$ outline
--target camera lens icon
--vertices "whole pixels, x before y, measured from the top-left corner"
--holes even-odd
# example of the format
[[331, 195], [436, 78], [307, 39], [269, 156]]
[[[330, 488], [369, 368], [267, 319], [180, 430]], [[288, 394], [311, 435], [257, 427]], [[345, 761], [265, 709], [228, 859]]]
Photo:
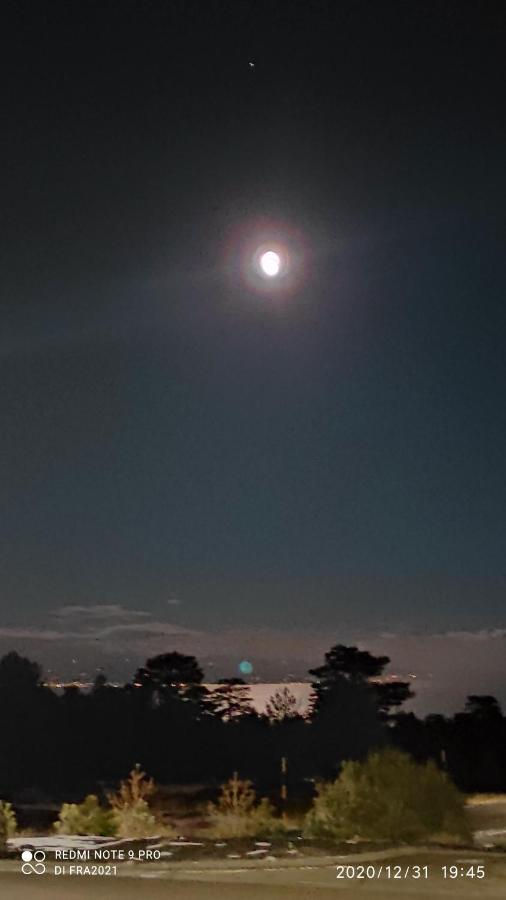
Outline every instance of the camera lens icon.
[[21, 854], [21, 858], [23, 863], [22, 867], [22, 873], [26, 875], [34, 874], [39, 875], [44, 874], [45, 870], [44, 862], [46, 855], [43, 850], [37, 850], [33, 851], [29, 849], [24, 849]]

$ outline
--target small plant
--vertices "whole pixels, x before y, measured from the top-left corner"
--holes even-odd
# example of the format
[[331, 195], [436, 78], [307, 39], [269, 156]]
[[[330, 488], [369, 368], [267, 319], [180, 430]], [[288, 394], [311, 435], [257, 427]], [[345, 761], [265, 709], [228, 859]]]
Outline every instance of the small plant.
[[116, 825], [111, 811], [100, 806], [97, 796], [90, 793], [81, 804], [64, 803], [61, 808], [58, 819], [54, 826], [55, 830], [60, 834], [94, 835], [111, 836], [116, 835]]
[[9, 838], [13, 837], [17, 829], [17, 824], [15, 814], [11, 804], [9, 802], [0, 800], [0, 853], [5, 853], [7, 848], [7, 842]]
[[148, 779], [145, 773], [141, 771], [138, 765], [130, 773], [128, 779], [122, 781], [116, 794], [108, 794], [108, 799], [112, 809], [112, 816], [115, 823], [116, 833], [123, 837], [148, 837], [161, 832], [162, 828], [158, 825], [155, 817], [149, 807], [147, 798], [152, 796], [155, 790], [153, 779]]
[[239, 815], [247, 815], [252, 812], [256, 801], [256, 794], [251, 781], [239, 779], [237, 771], [230, 780], [222, 785], [217, 805], [217, 808], [221, 813]]
[[274, 814], [274, 809], [266, 797], [257, 802], [256, 794], [251, 781], [239, 779], [238, 774], [234, 773], [234, 777], [222, 785], [220, 795], [216, 804], [210, 803], [208, 807], [208, 812], [213, 836], [219, 838], [246, 837], [271, 834], [283, 830], [283, 823]]
[[338, 778], [333, 782], [320, 784], [312, 809], [306, 818], [306, 833], [311, 836], [346, 840], [357, 836], [365, 840], [396, 841], [414, 841], [439, 834], [453, 835], [457, 842], [468, 838], [468, 830], [462, 797], [446, 775], [431, 762], [424, 765], [417, 764], [408, 755], [393, 749], [387, 749], [370, 755], [365, 762], [345, 762]]

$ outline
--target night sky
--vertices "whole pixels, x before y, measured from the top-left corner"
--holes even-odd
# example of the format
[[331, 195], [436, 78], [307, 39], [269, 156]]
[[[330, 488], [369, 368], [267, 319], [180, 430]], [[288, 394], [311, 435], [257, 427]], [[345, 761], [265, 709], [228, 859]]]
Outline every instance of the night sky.
[[[1, 650], [15, 648], [59, 669], [105, 665], [131, 674], [144, 652], [188, 649], [229, 675], [245, 655], [262, 679], [302, 674], [333, 642], [354, 640], [389, 653], [400, 671], [422, 646], [418, 677], [437, 680], [442, 705], [468, 674], [470, 687], [500, 694], [506, 684], [506, 428], [505, 101], [506, 15], [503, 3], [456, 2], [193, 0], [177, 2], [16, 2], [3, 6], [1, 181], [0, 486]], [[240, 247], [272, 230], [297, 244], [303, 262], [290, 292], [256, 292], [238, 269]], [[455, 685], [441, 684], [443, 667], [454, 670]]]

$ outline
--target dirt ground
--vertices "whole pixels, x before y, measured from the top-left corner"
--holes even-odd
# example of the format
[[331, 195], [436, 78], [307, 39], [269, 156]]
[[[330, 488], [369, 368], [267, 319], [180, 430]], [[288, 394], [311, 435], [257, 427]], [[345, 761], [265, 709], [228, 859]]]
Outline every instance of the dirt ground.
[[[173, 900], [329, 900], [338, 898], [358, 900], [429, 900], [457, 898], [464, 900], [501, 900], [506, 896], [506, 855], [453, 851], [437, 852], [404, 850], [403, 855], [374, 861], [377, 870], [380, 863], [400, 866], [402, 877], [393, 879], [383, 876], [366, 879], [336, 877], [336, 865], [339, 861], [304, 860], [304, 864], [277, 866], [260, 861], [247, 867], [239, 860], [199, 867], [195, 865], [145, 864], [129, 869], [129, 873], [106, 877], [79, 877], [44, 875], [23, 875], [16, 864], [10, 863], [0, 869], [0, 897], [9, 900], [158, 900], [169, 897]], [[472, 863], [485, 865], [484, 879], [460, 877], [454, 880], [442, 878], [442, 866], [456, 865], [465, 872]], [[417, 880], [410, 875], [415, 865], [429, 866], [429, 878]]]

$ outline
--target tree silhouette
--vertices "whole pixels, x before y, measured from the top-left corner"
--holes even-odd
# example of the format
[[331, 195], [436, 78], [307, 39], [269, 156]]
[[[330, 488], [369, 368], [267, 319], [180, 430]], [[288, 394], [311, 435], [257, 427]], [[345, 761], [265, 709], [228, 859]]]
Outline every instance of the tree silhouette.
[[299, 717], [298, 705], [298, 701], [292, 691], [285, 685], [281, 690], [276, 691], [269, 699], [266, 704], [266, 714], [269, 719], [274, 722], [279, 722], [288, 719]]
[[374, 677], [379, 677], [390, 660], [388, 656], [375, 657], [367, 651], [362, 651], [354, 646], [350, 647], [338, 644], [334, 646], [325, 655], [325, 664], [315, 669], [310, 670], [310, 674], [316, 678], [321, 690], [325, 690], [328, 684], [330, 687], [337, 677], [341, 677], [353, 683], [363, 683]]
[[42, 675], [40, 666], [26, 658], [21, 656], [17, 652], [13, 651], [3, 657], [0, 661], [0, 691], [5, 690], [23, 693], [27, 691], [32, 691], [38, 688], [41, 684]]
[[463, 712], [455, 715], [452, 722], [452, 741], [449, 758], [450, 765], [455, 768], [458, 782], [467, 789], [470, 784], [474, 790], [485, 792], [500, 790], [506, 779], [506, 721], [501, 712], [499, 704], [495, 698], [489, 695], [469, 695]]
[[221, 679], [218, 683], [218, 687], [209, 692], [205, 700], [207, 707], [213, 715], [218, 717], [226, 722], [233, 721], [237, 723], [239, 717], [247, 715], [256, 715], [251, 703], [250, 694], [247, 685], [242, 679], [234, 677]]
[[185, 655], [174, 651], [149, 658], [146, 662], [145, 666], [137, 670], [134, 683], [142, 688], [144, 694], [153, 706], [173, 703], [177, 700], [183, 700], [191, 702], [197, 707], [201, 706], [208, 692], [202, 685], [203, 672], [194, 656]]
[[378, 675], [389, 660], [385, 657], [377, 658], [366, 652], [359, 651], [354, 647], [349, 648], [342, 645], [335, 645], [325, 656], [325, 664], [309, 672], [317, 679], [313, 682], [314, 698], [312, 713], [312, 754], [315, 771], [326, 776], [335, 775], [343, 759], [361, 759], [371, 748], [382, 745], [383, 737], [378, 717], [378, 699], [367, 678]]
[[93, 693], [95, 694], [108, 689], [108, 684], [106, 675], [101, 671], [96, 674], [93, 683]]
[[59, 704], [58, 699], [50, 689], [43, 686], [41, 666], [15, 652], [10, 652], [0, 660], [0, 795], [6, 783], [11, 790], [15, 787], [26, 787], [37, 782], [49, 768], [54, 757], [53, 745], [55, 721]]
[[145, 666], [137, 671], [135, 678], [136, 682], [145, 685], [149, 685], [160, 688], [172, 688], [180, 690], [189, 685], [200, 685], [203, 679], [203, 673], [195, 657], [181, 654], [177, 652], [170, 652], [152, 657], [147, 660]]
[[502, 719], [502, 713], [500, 705], [495, 697], [488, 695], [468, 695], [465, 707], [465, 714], [470, 716], [483, 722], [496, 722]]
[[259, 716], [252, 712], [246, 686], [241, 679], [222, 679], [213, 700], [206, 695], [201, 668], [195, 658], [174, 652], [153, 657], [137, 673], [136, 681], [121, 688], [111, 687], [100, 672], [89, 694], [71, 686], [59, 695], [44, 685], [40, 665], [13, 652], [0, 659], [0, 796], [7, 800], [44, 795], [68, 800], [102, 792], [129, 773], [137, 762], [160, 784], [197, 782], [208, 784], [224, 779], [240, 763], [244, 776], [272, 791], [279, 783], [280, 760], [287, 758], [290, 796], [304, 796], [309, 778], [335, 777], [345, 759], [363, 759], [371, 749], [387, 743], [405, 750], [421, 762], [432, 758], [464, 791], [504, 791], [506, 787], [506, 720], [496, 699], [488, 695], [469, 695], [464, 710], [451, 717], [432, 715], [421, 721], [412, 713], [397, 711], [410, 686], [396, 680], [377, 684], [387, 659], [338, 644], [327, 653], [321, 666], [313, 669], [314, 704], [309, 718], [296, 715], [296, 700], [285, 685], [267, 703], [267, 715]]
[[395, 680], [396, 681], [387, 681], [380, 683], [374, 683], [374, 688], [378, 701], [378, 705], [380, 716], [383, 720], [387, 720], [391, 717], [392, 711], [398, 709], [403, 703], [412, 698], [414, 694], [409, 683]]
[[387, 720], [392, 711], [414, 695], [408, 682], [394, 681], [378, 681], [391, 659], [387, 656], [375, 656], [367, 651], [362, 651], [354, 646], [350, 647], [338, 644], [325, 654], [325, 665], [309, 671], [317, 680], [315, 686], [316, 693], [321, 698], [326, 691], [330, 690], [340, 677], [355, 685], [361, 685], [368, 684], [372, 685], [377, 699], [378, 713], [383, 721]]

